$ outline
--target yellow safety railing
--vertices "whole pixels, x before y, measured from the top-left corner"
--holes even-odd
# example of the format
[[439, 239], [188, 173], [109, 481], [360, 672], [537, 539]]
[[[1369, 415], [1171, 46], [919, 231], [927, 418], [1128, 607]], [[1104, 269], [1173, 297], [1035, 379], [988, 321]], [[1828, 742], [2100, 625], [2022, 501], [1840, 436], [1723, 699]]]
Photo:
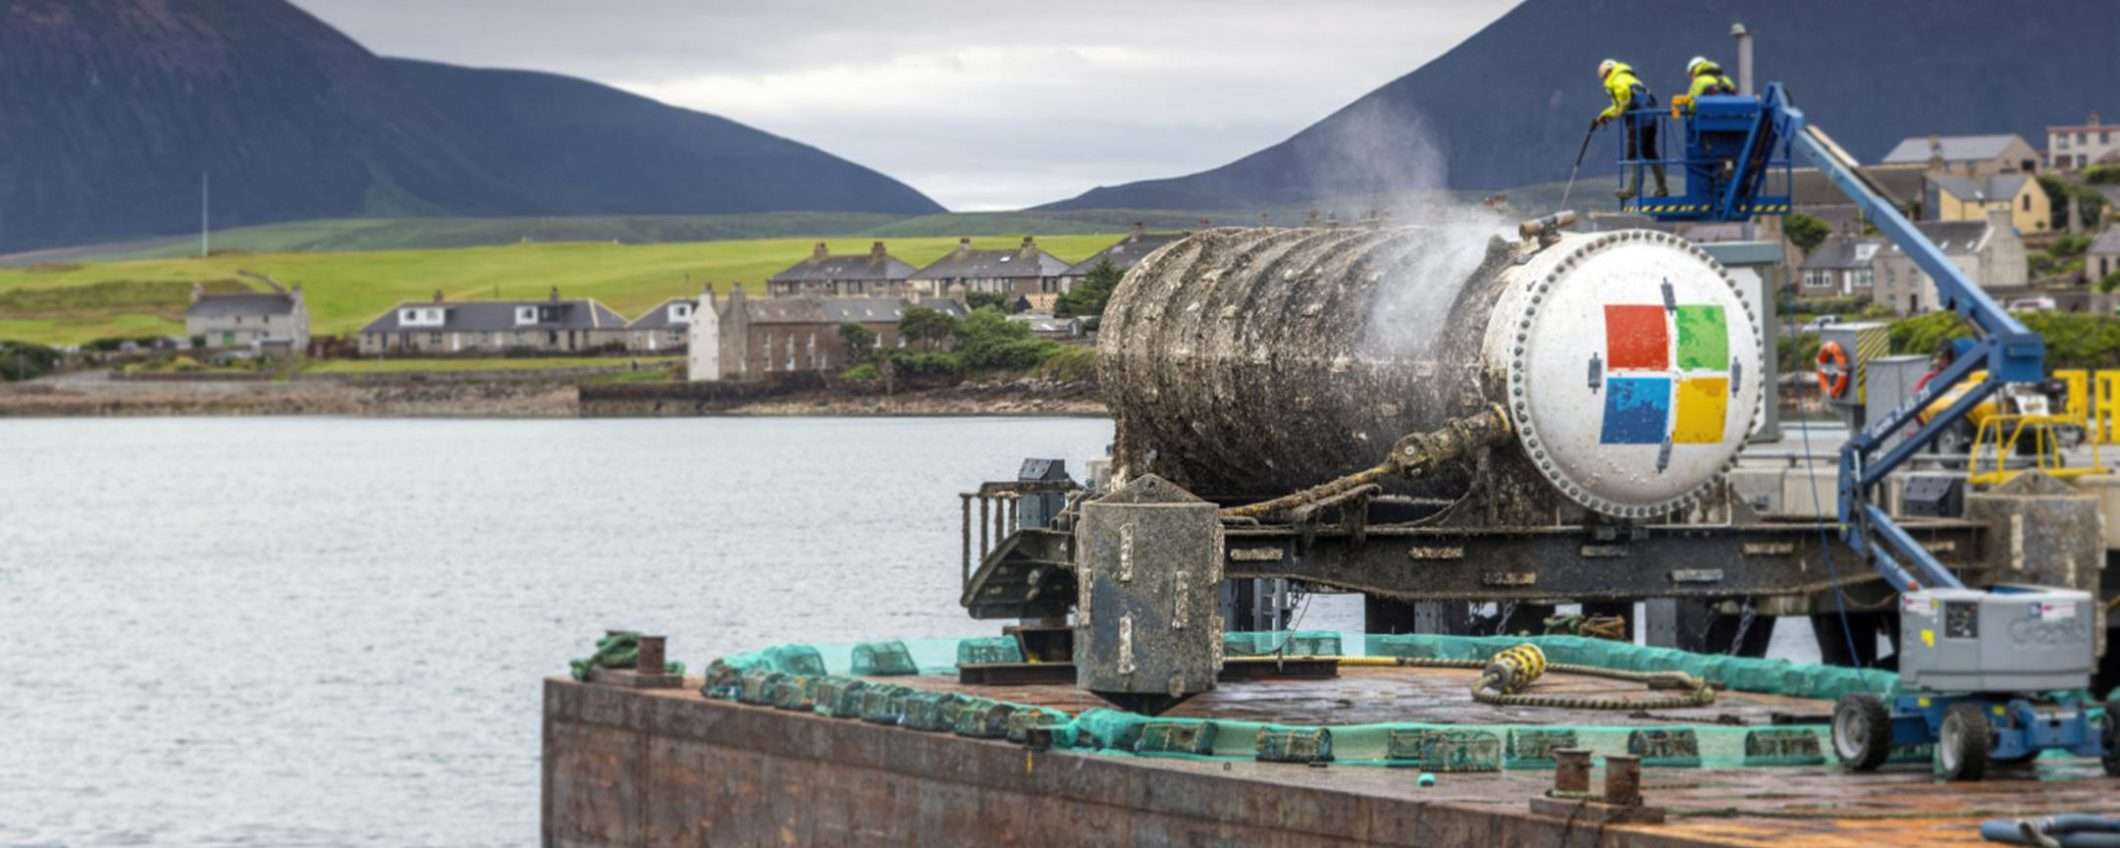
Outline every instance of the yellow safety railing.
[[2054, 378], [2063, 382], [2066, 387], [2066, 403], [2063, 414], [2076, 421], [2089, 421], [2091, 409], [2088, 394], [2089, 372], [2083, 369], [2060, 369], [2052, 372]]
[[2073, 426], [2083, 422], [2084, 418], [2067, 415], [1998, 414], [1989, 416], [1981, 421], [1977, 430], [1967, 477], [1969, 483], [1977, 485], [1998, 485], [2009, 481], [2028, 469], [2007, 467], [2007, 459], [2017, 455], [2025, 439], [2031, 439], [2033, 467], [2049, 476], [2060, 478], [2072, 478], [2107, 474], [2113, 471], [2102, 463], [2101, 439], [2091, 439], [2091, 463], [2083, 466], [2071, 466], [2067, 464], [2055, 432], [2056, 426]]
[[2093, 393], [2087, 424], [2090, 440], [2096, 444], [2113, 444], [2120, 435], [2120, 370], [2099, 370], [2094, 374]]

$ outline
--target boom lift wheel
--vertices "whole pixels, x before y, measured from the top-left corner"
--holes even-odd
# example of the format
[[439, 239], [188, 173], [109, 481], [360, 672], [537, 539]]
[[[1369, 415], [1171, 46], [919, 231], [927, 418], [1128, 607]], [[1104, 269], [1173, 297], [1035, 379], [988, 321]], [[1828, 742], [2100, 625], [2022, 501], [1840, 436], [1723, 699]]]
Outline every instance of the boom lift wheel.
[[1942, 776], [1949, 780], [1979, 781], [1985, 774], [1989, 761], [1993, 738], [1993, 730], [1979, 702], [1962, 702], [1949, 707], [1941, 724], [1935, 751], [1936, 761]]
[[1844, 767], [1856, 771], [1872, 771], [1881, 766], [1889, 756], [1891, 748], [1890, 716], [1879, 696], [1866, 693], [1854, 693], [1842, 697], [1835, 706], [1831, 727], [1832, 743], [1837, 757]]

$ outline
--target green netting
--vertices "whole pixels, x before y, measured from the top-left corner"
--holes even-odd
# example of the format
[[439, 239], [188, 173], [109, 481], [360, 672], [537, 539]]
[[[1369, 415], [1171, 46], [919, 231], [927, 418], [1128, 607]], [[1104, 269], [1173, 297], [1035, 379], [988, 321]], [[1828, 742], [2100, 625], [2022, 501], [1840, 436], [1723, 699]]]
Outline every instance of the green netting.
[[956, 665], [979, 664], [1022, 663], [1024, 658], [1020, 643], [1012, 636], [961, 639], [957, 643]]
[[1342, 656], [1342, 635], [1332, 631], [1281, 631], [1277, 632], [1226, 632], [1224, 639], [1225, 657], [1246, 657], [1278, 654], [1285, 656]]
[[[570, 661], [570, 673], [576, 680], [587, 681], [591, 668], [631, 669], [637, 665], [640, 633], [635, 631], [612, 630], [597, 641], [595, 651], [591, 656]], [[686, 666], [677, 662], [665, 662], [665, 674], [683, 674]]]
[[[788, 709], [813, 709], [817, 714], [974, 738], [1024, 740], [1030, 727], [1051, 728], [1054, 747], [1093, 755], [1262, 760], [1417, 768], [1435, 773], [1553, 768], [1552, 750], [1581, 747], [1596, 755], [1635, 754], [1656, 768], [1815, 766], [1832, 758], [1826, 725], [1740, 726], [1706, 724], [1606, 725], [1443, 724], [1414, 721], [1309, 727], [1197, 718], [1154, 718], [1109, 708], [1092, 708], [1074, 716], [1053, 709], [943, 691], [904, 671], [910, 665], [922, 675], [954, 674], [958, 663], [1022, 662], [1017, 642], [1008, 636], [955, 640], [907, 640], [838, 645], [789, 644], [720, 659], [708, 668], [705, 695]], [[1584, 637], [1347, 636], [1325, 630], [1291, 633], [1231, 633], [1224, 642], [1228, 656], [1279, 652], [1288, 656], [1335, 656], [1350, 645], [1370, 655], [1481, 660], [1523, 641], [1536, 642], [1554, 662], [1640, 671], [1679, 670], [1731, 689], [1829, 701], [1849, 692], [1887, 693], [1897, 685], [1897, 675], [1784, 661], [1705, 655]], [[1927, 759], [1925, 747], [1895, 751], [1894, 760]]]
[[894, 640], [859, 643], [853, 647], [851, 659], [851, 673], [858, 676], [898, 676], [919, 674], [919, 669], [905, 643]]
[[1701, 678], [1714, 685], [1739, 691], [1828, 700], [1859, 691], [1886, 695], [1897, 687], [1897, 674], [1887, 671], [1833, 667], [1782, 660], [1699, 654], [1674, 649], [1647, 647], [1616, 641], [1574, 636], [1508, 636], [1476, 637], [1415, 634], [1411, 635], [1374, 635], [1366, 637], [1366, 653], [1377, 656], [1459, 659], [1484, 659], [1508, 647], [1528, 641], [1538, 645], [1551, 662], [1636, 671], [1681, 671]]

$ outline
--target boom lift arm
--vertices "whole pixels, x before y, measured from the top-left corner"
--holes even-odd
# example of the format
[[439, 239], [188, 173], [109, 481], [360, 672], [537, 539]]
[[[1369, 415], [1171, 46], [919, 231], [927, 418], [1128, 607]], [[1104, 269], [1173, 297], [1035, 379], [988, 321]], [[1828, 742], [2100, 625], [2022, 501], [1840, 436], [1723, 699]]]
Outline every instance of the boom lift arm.
[[[1759, 98], [1725, 95], [1675, 100], [1669, 119], [1685, 118], [1685, 195], [1635, 201], [1635, 210], [1664, 221], [1739, 221], [1788, 211], [1790, 196], [1769, 192], [1767, 176], [1778, 169], [1787, 177], [1791, 150], [1812, 163], [1933, 281], [1943, 305], [1973, 325], [1976, 342], [1906, 402], [1851, 434], [1839, 456], [1838, 523], [1844, 540], [1902, 595], [1900, 690], [1886, 701], [1870, 693], [1849, 693], [1835, 707], [1832, 736], [1836, 755], [1849, 769], [1871, 770], [1885, 762], [1894, 747], [1933, 743], [1937, 766], [1948, 779], [1978, 779], [1991, 759], [2011, 762], [2053, 748], [2101, 758], [2107, 774], [2120, 776], [2120, 703], [2096, 724], [2081, 696], [2042, 697], [2031, 693], [2078, 690], [2089, 684], [2094, 642], [2083, 623], [2093, 617], [2093, 599], [2082, 590], [1999, 586], [1985, 592], [1969, 590], [1872, 499], [1889, 474], [2006, 384], [2043, 379], [2045, 342], [1992, 300], [1868, 182], [1846, 154], [1790, 104], [1780, 84], [1769, 84]], [[1891, 436], [1920, 419], [1918, 414], [1981, 368], [1986, 374], [1907, 438], [1885, 447]], [[1629, 130], [1667, 116], [1644, 109], [1629, 115]], [[1624, 167], [1661, 166], [1661, 161], [1627, 160]]]
[[[1976, 343], [1907, 402], [1853, 434], [1841, 449], [1838, 515], [1846, 541], [1859, 553], [1869, 556], [1875, 568], [1899, 591], [1916, 591], [1924, 586], [1961, 589], [1964, 585], [1889, 517], [1871, 497], [1890, 472], [2008, 382], [2039, 382], [2044, 376], [2045, 341], [2002, 308], [1894, 207], [1870, 187], [1847, 157], [1818, 127], [1805, 125], [1802, 113], [1789, 105], [1778, 86], [1770, 86], [1762, 105], [1772, 119], [1792, 129], [1791, 145], [1857, 205], [1866, 218], [1934, 281], [1941, 303], [1975, 327]], [[1988, 375], [1947, 409], [1891, 448], [1878, 452], [1888, 437], [1915, 421], [1918, 413], [1968, 375], [1984, 367]], [[1895, 553], [1915, 567], [1912, 575], [1893, 558]]]
[[[1706, 96], [1672, 105], [1671, 118], [1685, 110], [1687, 195], [1674, 202], [1647, 198], [1634, 204], [1637, 211], [1665, 221], [1745, 221], [1757, 215], [1786, 211], [1790, 197], [1768, 195], [1766, 178], [1776, 169], [1786, 172], [1789, 149], [1812, 163], [1934, 282], [1943, 305], [1967, 319], [1976, 330], [1976, 343], [1906, 403], [1852, 435], [1841, 449], [1837, 515], [1844, 539], [1899, 592], [1931, 588], [1963, 588], [1963, 584], [1877, 505], [1872, 496], [1891, 471], [2009, 382], [2036, 382], [2044, 378], [2044, 341], [1991, 299], [1864, 178], [1850, 157], [1791, 105], [1780, 83], [1769, 83], [1760, 96]], [[1909, 437], [1886, 449], [1885, 443], [1967, 375], [1984, 368], [1987, 376]], [[1667, 116], [1655, 110], [1640, 110], [1636, 121], [1662, 121]], [[1622, 165], [1639, 168], [1653, 163], [1631, 159]]]

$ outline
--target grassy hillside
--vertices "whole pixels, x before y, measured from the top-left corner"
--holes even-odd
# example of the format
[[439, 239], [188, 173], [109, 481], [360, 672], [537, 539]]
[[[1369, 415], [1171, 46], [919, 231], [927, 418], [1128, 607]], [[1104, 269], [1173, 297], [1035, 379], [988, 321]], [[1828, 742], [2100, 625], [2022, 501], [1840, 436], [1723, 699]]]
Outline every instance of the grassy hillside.
[[[401, 300], [428, 300], [437, 289], [450, 299], [543, 297], [556, 285], [564, 296], [593, 297], [630, 318], [668, 298], [693, 293], [709, 280], [720, 293], [739, 280], [757, 294], [764, 278], [808, 256], [815, 238], [777, 239], [634, 245], [603, 243], [535, 243], [453, 249], [219, 254], [206, 258], [158, 259], [0, 269], [0, 338], [47, 344], [77, 344], [101, 337], [181, 333], [182, 301], [194, 281], [220, 289], [253, 288], [238, 272], [267, 275], [285, 285], [303, 284], [310, 307], [313, 333], [349, 334]], [[1044, 236], [1039, 245], [1062, 259], [1076, 262], [1117, 241], [1117, 234]], [[936, 259], [957, 245], [954, 237], [891, 238], [891, 253], [919, 267]], [[866, 236], [828, 239], [834, 253], [865, 252], [870, 240]], [[1021, 235], [974, 238], [974, 245], [985, 249], [1019, 245]]]

